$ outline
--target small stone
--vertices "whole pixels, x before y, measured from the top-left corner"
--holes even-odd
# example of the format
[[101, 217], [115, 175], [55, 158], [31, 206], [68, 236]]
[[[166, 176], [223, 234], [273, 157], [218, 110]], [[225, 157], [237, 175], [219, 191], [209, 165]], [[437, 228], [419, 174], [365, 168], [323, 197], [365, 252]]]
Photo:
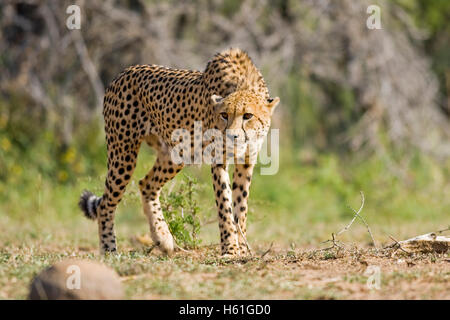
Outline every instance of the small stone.
[[114, 270], [100, 263], [87, 260], [65, 260], [57, 263], [38, 274], [33, 280], [30, 287], [29, 300], [115, 300], [123, 298], [123, 289], [120, 279]]

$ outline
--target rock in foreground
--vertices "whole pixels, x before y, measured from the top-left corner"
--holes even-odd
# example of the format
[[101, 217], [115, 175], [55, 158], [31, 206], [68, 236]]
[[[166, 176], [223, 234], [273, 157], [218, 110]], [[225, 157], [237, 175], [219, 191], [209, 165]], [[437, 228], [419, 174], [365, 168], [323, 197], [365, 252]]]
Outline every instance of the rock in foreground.
[[85, 260], [66, 260], [55, 264], [39, 273], [33, 280], [30, 288], [29, 299], [34, 300], [111, 300], [123, 298], [123, 289], [119, 278], [113, 270], [106, 266], [97, 262]]

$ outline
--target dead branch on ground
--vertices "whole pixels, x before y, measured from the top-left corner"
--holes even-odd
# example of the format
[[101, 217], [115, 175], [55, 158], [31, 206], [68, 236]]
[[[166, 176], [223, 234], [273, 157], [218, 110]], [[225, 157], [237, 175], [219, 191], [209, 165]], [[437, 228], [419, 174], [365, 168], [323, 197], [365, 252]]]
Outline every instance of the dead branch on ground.
[[331, 234], [332, 238], [321, 243], [327, 243], [331, 242], [332, 244], [330, 247], [324, 248], [315, 251], [327, 251], [335, 248], [344, 249], [344, 245], [338, 240], [337, 241], [337, 236], [341, 235], [343, 233], [348, 231], [349, 230], [356, 219], [359, 218], [363, 223], [366, 227], [369, 234], [371, 238], [376, 251], [378, 254], [378, 250], [373, 236], [369, 226], [366, 221], [361, 215], [361, 212], [363, 208], [365, 203], [365, 199], [363, 191], [360, 191], [361, 197], [361, 203], [360, 207], [357, 211], [353, 209], [353, 208], [349, 206], [349, 207], [354, 213], [354, 215], [350, 223], [337, 233], [333, 233]]

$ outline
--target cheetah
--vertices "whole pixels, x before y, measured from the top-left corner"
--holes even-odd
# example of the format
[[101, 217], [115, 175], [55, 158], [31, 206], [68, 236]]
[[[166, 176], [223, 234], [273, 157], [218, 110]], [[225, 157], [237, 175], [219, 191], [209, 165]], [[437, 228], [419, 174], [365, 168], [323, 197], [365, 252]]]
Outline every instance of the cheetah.
[[[114, 79], [106, 90], [103, 105], [107, 152], [107, 173], [103, 195], [99, 197], [85, 190], [80, 197], [79, 205], [85, 216], [98, 222], [100, 253], [117, 251], [114, 227], [115, 210], [122, 197], [134, 171], [140, 147], [143, 141], [156, 150], [157, 158], [151, 170], [139, 183], [143, 210], [149, 222], [152, 241], [165, 253], [170, 255], [174, 249], [174, 241], [163, 215], [159, 199], [161, 189], [186, 165], [187, 161], [174, 161], [171, 152], [177, 144], [172, 136], [176, 130], [183, 129], [193, 138], [198, 138], [194, 126], [201, 123], [203, 129], [214, 129], [226, 135], [225, 141], [242, 141], [241, 147], [228, 149], [237, 152], [230, 158], [227, 150], [223, 152], [224, 160], [210, 163], [219, 221], [221, 254], [225, 256], [245, 255], [248, 251], [245, 242], [249, 191], [255, 162], [250, 160], [250, 152], [241, 150], [256, 140], [256, 154], [269, 130], [272, 115], [280, 99], [270, 97], [263, 77], [246, 52], [236, 48], [231, 48], [215, 55], [207, 64], [204, 72], [176, 69], [155, 65], [138, 65], [127, 68]], [[238, 158], [244, 161], [234, 163], [233, 183], [231, 185], [228, 170], [230, 160]], [[193, 153], [199, 154], [190, 143]], [[201, 149], [207, 148], [203, 141]], [[248, 136], [253, 131], [252, 140]]]

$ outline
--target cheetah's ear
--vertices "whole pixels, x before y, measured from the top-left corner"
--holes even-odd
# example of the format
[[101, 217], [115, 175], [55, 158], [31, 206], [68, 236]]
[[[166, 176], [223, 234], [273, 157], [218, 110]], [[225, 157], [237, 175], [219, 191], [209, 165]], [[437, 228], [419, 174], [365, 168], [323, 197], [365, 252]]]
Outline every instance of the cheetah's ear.
[[224, 99], [222, 99], [224, 98], [218, 95], [212, 95], [211, 98], [211, 100], [216, 111], [218, 110], [222, 103]]
[[223, 99], [221, 96], [213, 94], [211, 97], [211, 99], [214, 105], [222, 103]]
[[274, 97], [276, 98], [270, 98], [266, 101], [269, 103], [267, 105], [272, 115], [273, 113], [280, 101], [279, 97]]

